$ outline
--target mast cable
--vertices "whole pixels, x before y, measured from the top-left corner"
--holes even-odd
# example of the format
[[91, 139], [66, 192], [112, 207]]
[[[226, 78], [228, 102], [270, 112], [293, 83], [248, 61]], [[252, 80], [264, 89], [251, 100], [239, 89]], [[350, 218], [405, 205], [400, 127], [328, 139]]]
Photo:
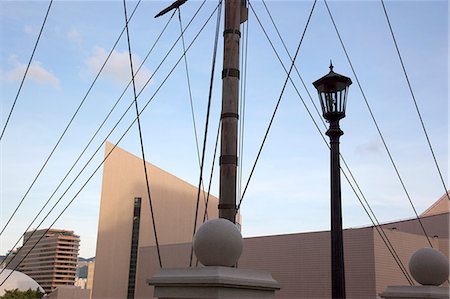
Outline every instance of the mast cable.
[[126, 4], [126, 0], [123, 0], [124, 12], [127, 41], [129, 56], [130, 68], [132, 80], [132, 85], [136, 114], [137, 124], [139, 135], [140, 145], [141, 149], [144, 172], [149, 205], [153, 228], [154, 235], [156, 246], [159, 265], [161, 269], [163, 267], [161, 257], [156, 225], [153, 206], [152, 201], [150, 188], [147, 168], [145, 156], [144, 145], [140, 120], [137, 99], [134, 70], [133, 66], [131, 44], [128, 23], [127, 11]]
[[[300, 40], [294, 56], [289, 70], [287, 73], [287, 77], [284, 83], [279, 97], [265, 134], [260, 148], [258, 152], [254, 163], [240, 200], [236, 210], [236, 214], [240, 208], [243, 198], [246, 192], [251, 178], [253, 174], [265, 143], [277, 111], [283, 95], [288, 82], [290, 78], [291, 73], [297, 57], [303, 40], [314, 10], [317, 0], [315, 0], [312, 7], [310, 12], [304, 29]], [[259, 19], [256, 14], [251, 3], [249, 1], [249, 6], [260, 24], [261, 24]]]
[[[390, 251], [391, 251], [390, 246], [394, 252], [391, 252], [395, 260], [396, 259], [400, 260], [400, 264], [397, 262], [402, 272], [407, 273], [406, 268], [401, 261], [399, 257], [392, 244], [387, 236], [374, 212], [366, 198], [348, 165], [341, 152], [340, 157], [344, 164], [347, 171], [350, 176], [368, 208], [376, 222], [372, 221], [377, 230], [380, 228], [382, 232], [378, 231], [380, 237], [386, 239], [385, 244]], [[262, 0], [263, 4], [280, 39], [288, 56], [292, 60], [291, 56], [274, 20], [264, 0]], [[322, 122], [325, 129], [326, 125], [313, 99], [299, 72], [297, 67], [294, 67], [311, 101], [319, 118]], [[347, 181], [354, 191], [355, 194], [358, 198], [364, 209], [365, 209], [364, 205], [359, 198], [356, 192], [349, 179], [341, 167], [343, 173], [346, 177]], [[316, 127], [321, 135], [326, 145], [329, 146], [325, 138], [320, 130], [316, 124]], [[305, 103], [301, 97], [297, 89], [296, 89], [298, 94], [302, 100], [303, 104], [307, 110], [309, 110]], [[414, 284], [413, 280], [408, 276], [404, 275], [410, 283]], [[311, 113], [309, 113], [312, 120], [315, 121], [312, 117]], [[291, 80], [292, 84], [295, 83]], [[368, 213], [369, 218], [371, 217]], [[282, 61], [279, 59], [280, 63]]]
[[[325, 128], [326, 128], [326, 124], [317, 107], [301, 75], [296, 65], [294, 65], [294, 70], [295, 68], [296, 73], [300, 79], [302, 84], [304, 88], [307, 93], [311, 103], [312, 104], [324, 127]], [[283, 38], [282, 37], [277, 25], [275, 23], [271, 13], [270, 12], [266, 4], [265, 0], [262, 0], [262, 2], [276, 31], [277, 34], [281, 41], [283, 46], [291, 61], [292, 61], [292, 57], [290, 53], [287, 48], [286, 44]]]
[[205, 209], [202, 222], [203, 223], [207, 220], [206, 217], [207, 216], [206, 212], [208, 207], [210, 192], [212, 184], [214, 170], [217, 153], [218, 143], [220, 135], [221, 121], [220, 119], [219, 122], [217, 129], [216, 138], [213, 156], [212, 165], [210, 175], [209, 183], [208, 187], [207, 200], [205, 204]]
[[450, 196], [449, 191], [446, 185], [440, 168], [438, 163], [427, 131], [420, 111], [410, 82], [409, 77], [406, 71], [406, 68], [399, 49], [388, 14], [383, 0], [380, 1], [383, 7], [384, 12], [395, 47], [397, 52], [408, 87], [412, 97], [413, 102], [419, 118], [423, 131], [425, 136], [437, 170], [448, 200], [450, 200]]
[[[20, 201], [4, 226], [0, 233], [0, 237], [1, 236], [13, 218], [32, 188], [44, 169], [65, 135], [89, 94], [100, 75], [118, 43], [123, 34], [126, 28], [124, 27], [104, 62], [93, 81], [88, 89], [86, 93], [66, 127], [43, 164], [40, 169], [36, 176]], [[131, 20], [137, 8], [142, 0], [139, 0], [130, 16], [129, 22]]]
[[[185, 69], [186, 73], [186, 77], [188, 89], [191, 112], [192, 121], [196, 147], [198, 161], [199, 169], [201, 166], [201, 161], [199, 147], [197, 131], [195, 116], [194, 108], [190, 78], [187, 57], [185, 54], [184, 59]], [[181, 7], [179, 7], [175, 10], [178, 11], [178, 16], [180, 28], [182, 44], [182, 48], [184, 52], [185, 50], [185, 41], [183, 32], [183, 28], [181, 14]], [[205, 202], [206, 204], [206, 195], [204, 190], [204, 186], [203, 177], [201, 183], [204, 203]]]
[[22, 88], [25, 80], [33, 58], [39, 42], [50, 11], [53, 1], [54, 0], [50, 0], [44, 19], [34, 46], [32, 52], [20, 84], [11, 108], [8, 115], [5, 123], [3, 127], [2, 131], [0, 135], [0, 141], [1, 141], [3, 137], [8, 124], [14, 109]]
[[[126, 111], [115, 125], [108, 135], [94, 153], [63, 194], [58, 200], [33, 232], [28, 240], [29, 240], [49, 215], [78, 178], [94, 157], [101, 148], [103, 144], [112, 133], [121, 121], [131, 107], [133, 103], [133, 101], [129, 106]], [[70, 205], [96, 173], [104, 163], [111, 153], [116, 147], [134, 124], [136, 121], [136, 117], [122, 135], [118, 141], [107, 155], [102, 161], [83, 185], [72, 199], [66, 206], [56, 219], [50, 226], [50, 227], [59, 219], [62, 214]], [[161, 83], [152, 96], [142, 108], [138, 115], [140, 116], [147, 107], [152, 101], [156, 95], [168, 79], [180, 62], [186, 53], [184, 53], [178, 60]], [[214, 14], [218, 7], [216, 7], [195, 36], [187, 48], [186, 52], [188, 51], [209, 22], [211, 18]], [[15, 271], [33, 248], [33, 247], [16, 266], [13, 271]], [[205, 0], [197, 11], [193, 17], [193, 19], [204, 4], [205, 4], [206, 0]], [[3, 280], [0, 286], [9, 278], [12, 272]], [[5, 268], [9, 265], [9, 263], [0, 271], [0, 275]], [[24, 247], [20, 247], [17, 253], [21, 250], [20, 249]], [[151, 78], [146, 82], [150, 82]]]
[[335, 22], [328, 5], [327, 0], [324, 0], [326, 7], [342, 47], [351, 68], [352, 72], [355, 77], [357, 83], [369, 112], [372, 119], [378, 132], [388, 156], [400, 182], [405, 193], [417, 219], [431, 248], [433, 248], [433, 246], [423, 224], [412, 201], [397, 167], [395, 163], [388, 147], [381, 131], [366, 97], [351, 61]]
[[[53, 193], [47, 201], [44, 206], [32, 222], [33, 223], [43, 210], [62, 184], [81, 157], [93, 140], [107, 120], [113, 111], [124, 95], [129, 86], [131, 85], [132, 81], [130, 80], [122, 93], [96, 132], [69, 171], [66, 175]], [[142, 92], [157, 72], [161, 66], [173, 49], [180, 38], [179, 36], [161, 62], [155, 70], [152, 75], [147, 81], [137, 96], [138, 98]], [[137, 74], [142, 67], [164, 32], [168, 26], [175, 13], [175, 10], [171, 17], [165, 26], [150, 50], [142, 62], [135, 75]], [[203, 6], [207, 0], [204, 0], [188, 24], [185, 30], [188, 28]], [[117, 123], [107, 136], [100, 146], [96, 152], [100, 149], [103, 144], [112, 133], [118, 124]], [[133, 104], [132, 101], [128, 107], [120, 118], [118, 122], [122, 120], [125, 115], [129, 110]], [[109, 55], [107, 59], [108, 59], [119, 40], [125, 30], [125, 26], [122, 33], [119, 37]], [[130, 21], [137, 7], [141, 0], [140, 0], [136, 6], [133, 12], [128, 21]], [[13, 247], [15, 247], [20, 241], [20, 237], [19, 239]], [[106, 65], [106, 60], [102, 67], [102, 68]], [[33, 225], [31, 223], [27, 230]], [[3, 272], [0, 270], [0, 274]], [[96, 79], [98, 78], [98, 74]]]
[[[394, 248], [380, 224], [358, 184], [345, 160], [341, 154], [341, 159], [342, 159], [347, 169], [355, 184], [362, 196], [373, 216], [376, 220], [379, 226], [377, 226], [361, 200], [345, 171], [341, 167], [341, 170], [350, 186], [355, 194], [372, 223], [379, 234], [381, 238], [405, 277], [412, 286], [414, 283], [402, 262], [398, 256]], [[330, 149], [330, 147], [305, 102], [300, 94], [298, 89], [292, 79], [291, 77], [290, 80], [300, 99], [308, 113], [315, 126], [317, 130], [321, 136], [326, 146]], [[255, 12], [253, 11], [264, 33], [276, 55], [278, 59], [287, 74], [287, 70], [282, 61], [272, 42], [268, 36], [266, 31]], [[249, 182], [248, 180], [247, 186]]]
[[[78, 157], [59, 184], [41, 209], [25, 230], [24, 235], [30, 228], [43, 211], [53, 197], [65, 181], [84, 154], [106, 122], [116, 107], [130, 85], [132, 81], [130, 81], [121, 95], [110, 110], [109, 112], [88, 143]], [[167, 28], [175, 13], [175, 11], [161, 32], [144, 60], [143, 60], [136, 73], [137, 74], [142, 67], [149, 55], [152, 51]], [[13, 250], [17, 246], [21, 239], [20, 237], [17, 242], [13, 246]], [[4, 259], [6, 259], [10, 254], [9, 252]], [[132, 103], [128, 106], [131, 107]], [[128, 107], [127, 111], [130, 109]], [[25, 240], [24, 244], [27, 242]], [[0, 274], [2, 273], [0, 269]], [[30, 237], [33, 235], [32, 233]]]
[[[209, 91], [208, 97], [206, 118], [205, 122], [205, 126], [203, 144], [202, 154], [200, 168], [199, 182], [197, 192], [197, 196], [195, 213], [193, 230], [192, 239], [193, 240], [197, 227], [199, 205], [203, 171], [206, 147], [209, 122], [210, 111], [212, 99], [213, 86], [215, 69], [216, 60], [218, 45], [218, 41], [220, 25], [221, 14], [222, 6], [222, 0], [220, 0], [216, 8], [217, 12], [217, 19], [215, 37], [213, 53], [211, 72]], [[189, 267], [192, 267], [193, 257], [193, 244], [191, 244], [190, 258]], [[207, 205], [209, 198], [209, 189], [207, 199], [205, 203], [205, 214], [207, 214]], [[211, 178], [210, 181], [211, 184]]]
[[[212, 184], [213, 177], [217, 152], [219, 138], [220, 136], [221, 121], [219, 118], [219, 123], [217, 129], [215, 145], [214, 150], [212, 163], [209, 182], [208, 188], [207, 199], [205, 205], [205, 211], [204, 209], [202, 224], [205, 223], [206, 219], [206, 212], [208, 208], [210, 192]], [[198, 267], [199, 260], [197, 258], [196, 261], [196, 267]]]
[[240, 81], [241, 85], [241, 94], [240, 109], [239, 116], [240, 114], [239, 123], [239, 137], [238, 146], [239, 144], [238, 155], [239, 160], [238, 167], [239, 167], [238, 172], [238, 198], [240, 198], [242, 190], [243, 170], [243, 161], [244, 143], [245, 121], [246, 93], [247, 79], [247, 73], [248, 51], [248, 32], [249, 28], [248, 24], [249, 20], [247, 19], [243, 26], [243, 30], [244, 42], [242, 45], [242, 52], [243, 56], [241, 68], [243, 71], [242, 80]]

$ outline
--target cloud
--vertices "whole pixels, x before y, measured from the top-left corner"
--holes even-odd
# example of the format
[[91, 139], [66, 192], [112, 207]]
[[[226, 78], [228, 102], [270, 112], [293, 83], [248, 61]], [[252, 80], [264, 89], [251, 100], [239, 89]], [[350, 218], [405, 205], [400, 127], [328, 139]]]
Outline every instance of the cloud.
[[24, 32], [28, 34], [34, 34], [35, 32], [34, 28], [33, 27], [29, 25], [25, 25], [24, 28]]
[[[60, 87], [59, 86], [59, 81], [56, 76], [49, 71], [43, 67], [42, 62], [36, 61], [31, 64], [27, 74], [27, 79], [35, 81], [40, 84], [44, 85], [48, 84], [56, 88]], [[6, 72], [1, 74], [1, 79], [8, 81], [18, 81], [22, 80], [24, 74], [26, 69], [26, 65], [24, 64], [16, 63], [16, 66], [12, 69]]]
[[[102, 72], [104, 76], [118, 83], [128, 84], [131, 79], [131, 75], [129, 61], [129, 55], [127, 50], [122, 52], [114, 50], [105, 67]], [[102, 47], [95, 47], [91, 56], [86, 59], [85, 62], [91, 72], [97, 73], [100, 69], [109, 54]], [[139, 91], [150, 77], [151, 73], [144, 65], [134, 79]], [[141, 63], [141, 59], [136, 55], [132, 54], [134, 70], [136, 72]]]
[[373, 154], [381, 154], [382, 152], [382, 145], [380, 141], [376, 140], [372, 140], [363, 144], [357, 145], [355, 151], [359, 154], [365, 154], [369, 153]]
[[66, 36], [68, 39], [70, 41], [78, 45], [79, 46], [81, 46], [82, 40], [83, 40], [81, 34], [75, 29], [71, 29], [71, 30], [67, 32]]

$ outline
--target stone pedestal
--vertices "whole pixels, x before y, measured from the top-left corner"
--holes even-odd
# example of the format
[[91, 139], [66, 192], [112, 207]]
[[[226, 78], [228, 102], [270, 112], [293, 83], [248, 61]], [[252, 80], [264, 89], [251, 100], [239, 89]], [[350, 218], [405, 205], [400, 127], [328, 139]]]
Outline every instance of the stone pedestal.
[[434, 286], [428, 285], [430, 286], [388, 286], [383, 293], [379, 294], [382, 298], [391, 299], [449, 299], [450, 297], [449, 288]]
[[163, 299], [180, 299], [184, 298], [197, 299], [259, 299], [274, 298], [275, 291], [280, 289], [279, 285], [268, 272], [220, 266], [206, 266], [208, 267], [173, 269], [164, 269], [146, 282], [154, 287], [154, 296]]

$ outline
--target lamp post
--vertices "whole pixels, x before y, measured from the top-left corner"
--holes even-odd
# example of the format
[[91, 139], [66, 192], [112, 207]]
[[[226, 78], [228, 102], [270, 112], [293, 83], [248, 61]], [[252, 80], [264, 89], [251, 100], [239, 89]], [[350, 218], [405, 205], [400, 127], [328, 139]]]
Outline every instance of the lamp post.
[[345, 282], [344, 259], [343, 241], [342, 220], [341, 195], [339, 147], [339, 141], [340, 137], [343, 133], [339, 126], [339, 122], [345, 115], [346, 100], [349, 87], [352, 83], [351, 79], [345, 76], [338, 74], [333, 71], [333, 66], [330, 62], [330, 73], [312, 83], [318, 92], [323, 115], [330, 125], [326, 133], [330, 137], [331, 195], [331, 252], [332, 274], [332, 299], [339, 299], [345, 298]]

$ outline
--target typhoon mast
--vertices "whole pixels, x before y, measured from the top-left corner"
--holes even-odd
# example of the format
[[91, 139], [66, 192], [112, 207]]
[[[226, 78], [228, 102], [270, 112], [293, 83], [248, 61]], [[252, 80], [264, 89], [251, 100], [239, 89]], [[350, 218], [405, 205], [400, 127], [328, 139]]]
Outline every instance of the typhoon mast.
[[247, 9], [245, 4], [245, 0], [225, 0], [224, 41], [223, 63], [222, 78], [222, 101], [221, 124], [221, 141], [220, 170], [219, 213], [219, 217], [227, 219], [235, 223], [236, 210], [236, 195], [238, 156], [237, 157], [238, 135], [238, 120], [239, 86], [240, 72], [239, 68], [240, 58], [240, 24], [247, 20]]

